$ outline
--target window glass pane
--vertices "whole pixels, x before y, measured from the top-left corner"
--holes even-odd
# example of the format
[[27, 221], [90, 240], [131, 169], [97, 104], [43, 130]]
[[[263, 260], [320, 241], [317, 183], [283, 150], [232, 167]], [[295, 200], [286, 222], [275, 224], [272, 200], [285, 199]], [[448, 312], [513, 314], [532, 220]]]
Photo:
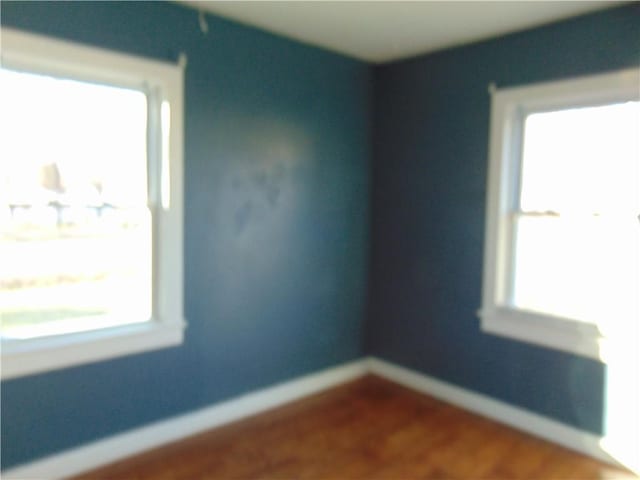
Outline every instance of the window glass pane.
[[519, 218], [516, 223], [517, 241], [515, 260], [515, 284], [513, 300], [517, 307], [587, 322], [600, 324], [602, 328], [615, 328], [614, 323], [638, 318], [638, 301], [640, 290], [640, 247], [639, 229], [632, 221], [624, 223], [600, 217], [586, 217], [569, 220], [558, 217], [524, 217]]
[[146, 95], [139, 91], [0, 69], [0, 303], [2, 336], [24, 338], [94, 329], [126, 323], [145, 321], [151, 319], [151, 215], [147, 203], [147, 164], [146, 160], [147, 114]]
[[520, 210], [525, 211], [595, 214], [637, 215], [640, 205], [639, 187], [640, 183], [640, 102], [629, 102], [619, 104], [530, 114], [525, 121], [520, 203]]

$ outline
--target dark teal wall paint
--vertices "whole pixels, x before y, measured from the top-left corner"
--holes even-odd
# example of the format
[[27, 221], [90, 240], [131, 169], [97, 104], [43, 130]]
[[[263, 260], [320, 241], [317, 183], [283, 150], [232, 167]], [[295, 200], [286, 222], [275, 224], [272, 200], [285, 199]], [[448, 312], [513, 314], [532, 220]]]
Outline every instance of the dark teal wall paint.
[[[168, 3], [19, 3], [1, 1], [1, 24], [155, 58], [174, 60], [182, 50], [190, 56], [186, 80], [185, 307], [189, 326], [184, 346], [2, 383], [2, 469], [219, 401], [251, 390], [360, 356], [363, 337], [368, 352], [596, 433], [601, 429], [603, 367], [596, 362], [479, 333], [475, 312], [480, 303], [489, 102], [486, 84], [513, 85], [638, 65], [640, 10], [634, 5], [495, 40], [375, 68], [373, 79], [374, 113], [370, 116], [371, 70], [367, 65], [209, 16], [210, 35], [199, 33], [196, 12]], [[372, 240], [367, 332], [361, 332], [369, 235]], [[372, 225], [369, 231], [369, 159], [373, 158]], [[373, 143], [369, 137], [369, 118], [374, 124]]]
[[602, 428], [604, 367], [598, 362], [481, 333], [475, 311], [480, 307], [486, 187], [489, 108], [488, 84], [495, 81], [498, 86], [517, 85], [636, 66], [640, 63], [640, 10], [636, 4], [473, 45], [378, 67], [374, 71], [374, 114], [372, 190], [372, 249], [366, 352], [598, 434]]
[[182, 50], [190, 57], [186, 77], [185, 227], [185, 311], [189, 325], [184, 346], [5, 382], [2, 386], [2, 469], [21, 463], [310, 372], [361, 357], [368, 240], [370, 73], [368, 65], [209, 16], [209, 36], [200, 34], [196, 11], [163, 2], [144, 3], [132, 2], [17, 3], [1, 2], [2, 25], [165, 60], [175, 60]]

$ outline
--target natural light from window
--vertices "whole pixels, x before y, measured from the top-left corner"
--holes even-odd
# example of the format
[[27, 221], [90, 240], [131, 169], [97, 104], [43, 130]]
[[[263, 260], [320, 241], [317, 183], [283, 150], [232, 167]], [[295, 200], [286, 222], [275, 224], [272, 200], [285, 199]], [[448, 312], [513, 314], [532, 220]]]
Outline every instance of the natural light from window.
[[152, 308], [152, 222], [147, 200], [147, 97], [142, 91], [0, 69], [0, 304], [1, 333], [4, 338], [23, 339], [96, 329], [151, 320]]
[[596, 324], [602, 332], [611, 332], [639, 318], [640, 268], [640, 231], [637, 217], [640, 211], [640, 101], [609, 105], [536, 113], [527, 116], [524, 125], [519, 207], [514, 216], [514, 265], [511, 300], [518, 308]]

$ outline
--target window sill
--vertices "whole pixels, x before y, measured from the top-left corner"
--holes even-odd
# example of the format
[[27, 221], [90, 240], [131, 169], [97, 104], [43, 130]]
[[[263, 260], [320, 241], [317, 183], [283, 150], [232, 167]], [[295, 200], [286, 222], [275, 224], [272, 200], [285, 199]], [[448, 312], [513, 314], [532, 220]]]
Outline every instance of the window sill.
[[563, 351], [573, 354], [603, 361], [602, 346], [604, 339], [597, 327], [593, 325], [549, 315], [503, 307], [498, 307], [489, 309], [484, 309], [478, 313], [481, 321], [481, 328], [484, 332], [536, 345]]
[[186, 324], [182, 321], [163, 325], [157, 322], [148, 322], [86, 332], [25, 340], [14, 340], [2, 339], [2, 367], [1, 376], [3, 380], [75, 366], [157, 349], [180, 345], [183, 340], [183, 333]]

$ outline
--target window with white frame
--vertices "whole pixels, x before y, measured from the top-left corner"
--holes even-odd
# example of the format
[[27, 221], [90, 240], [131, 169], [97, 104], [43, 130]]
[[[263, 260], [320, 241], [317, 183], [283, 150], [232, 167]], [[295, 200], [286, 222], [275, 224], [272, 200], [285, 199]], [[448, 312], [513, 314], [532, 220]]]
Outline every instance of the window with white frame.
[[182, 167], [183, 67], [3, 28], [0, 76], [0, 333], [2, 337], [2, 379], [9, 378], [179, 344], [183, 339], [182, 270]]
[[488, 332], [599, 359], [601, 342], [608, 337], [638, 331], [640, 313], [640, 75], [636, 69], [547, 83], [495, 90], [492, 99], [488, 194], [483, 287], [483, 303], [480, 313], [482, 328]]

